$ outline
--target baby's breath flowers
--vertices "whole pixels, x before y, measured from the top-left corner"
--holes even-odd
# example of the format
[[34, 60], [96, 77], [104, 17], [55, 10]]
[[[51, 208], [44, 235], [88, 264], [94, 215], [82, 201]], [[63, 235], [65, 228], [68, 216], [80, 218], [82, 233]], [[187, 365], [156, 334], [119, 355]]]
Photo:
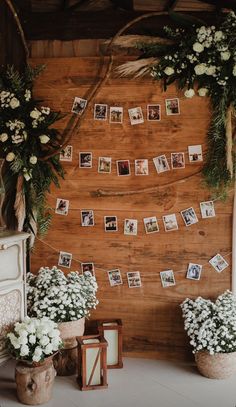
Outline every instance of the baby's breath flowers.
[[86, 272], [82, 275], [77, 272], [71, 272], [65, 276], [63, 272], [54, 266], [52, 269], [42, 267], [36, 276], [30, 273], [27, 274], [27, 301], [28, 315], [39, 318], [45, 317], [45, 316], [56, 322], [64, 322], [77, 320], [83, 317], [89, 317], [91, 308], [96, 308], [98, 301], [96, 298], [96, 294], [98, 287], [95, 279], [90, 272]]
[[187, 298], [181, 305], [184, 322], [184, 326], [190, 339], [190, 343], [193, 348], [193, 353], [204, 350], [209, 352], [210, 354], [221, 353], [230, 353], [236, 351], [236, 296], [234, 295], [228, 290], [217, 298], [215, 302], [199, 297], [193, 300]]

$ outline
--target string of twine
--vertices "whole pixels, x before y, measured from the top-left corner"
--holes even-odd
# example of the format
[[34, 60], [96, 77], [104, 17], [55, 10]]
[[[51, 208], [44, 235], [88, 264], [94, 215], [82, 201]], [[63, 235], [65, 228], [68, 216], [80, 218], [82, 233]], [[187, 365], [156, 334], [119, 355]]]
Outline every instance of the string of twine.
[[[121, 267], [123, 270], [123, 265], [122, 267], [118, 266], [115, 266], [111, 269], [107, 269], [97, 266], [96, 263], [89, 261], [82, 261], [72, 255], [72, 257], [73, 261], [81, 265], [81, 264], [88, 263], [93, 263], [96, 270], [99, 270], [107, 272], [113, 270], [119, 269], [120, 271]], [[48, 243], [37, 237], [35, 238], [44, 245], [48, 247], [55, 252], [59, 254], [60, 252], [58, 249]], [[186, 268], [184, 269], [183, 269], [175, 271], [175, 273], [179, 273], [186, 272]], [[158, 272], [154, 273], [149, 273], [148, 271], [148, 276], [157, 276], [158, 274]], [[229, 257], [232, 253], [232, 251], [225, 254], [224, 253], [224, 257]], [[209, 264], [209, 261], [201, 265], [202, 267], [202, 268]]]

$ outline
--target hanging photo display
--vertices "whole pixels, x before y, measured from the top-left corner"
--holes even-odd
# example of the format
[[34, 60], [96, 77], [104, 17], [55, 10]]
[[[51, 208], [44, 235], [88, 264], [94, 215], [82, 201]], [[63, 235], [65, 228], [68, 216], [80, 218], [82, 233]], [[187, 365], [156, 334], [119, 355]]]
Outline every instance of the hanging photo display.
[[63, 267], [70, 268], [71, 266], [72, 258], [72, 254], [70, 253], [60, 251], [59, 256], [58, 265]]
[[205, 201], [207, 202], [202, 202], [200, 203], [200, 207], [202, 218], [209, 218], [217, 216], [215, 215], [214, 202], [212, 201]]
[[142, 111], [141, 107], [137, 107], [129, 109], [128, 110], [129, 116], [131, 125], [135, 125], [139, 124], [144, 123], [144, 120]]
[[111, 173], [111, 164], [112, 160], [111, 157], [99, 157], [98, 164], [98, 173]]
[[216, 271], [220, 273], [221, 272], [226, 268], [228, 267], [228, 263], [226, 261], [220, 254], [216, 254], [213, 258], [209, 260], [209, 263], [213, 266]]
[[81, 225], [85, 227], [88, 226], [94, 226], [94, 215], [93, 210], [81, 210]]
[[161, 283], [162, 283], [163, 288], [173, 286], [177, 285], [176, 284], [173, 270], [168, 270], [160, 272]]
[[187, 279], [196, 280], [200, 280], [202, 268], [202, 265], [197, 264], [193, 263], [189, 263], [186, 277]]
[[135, 160], [135, 175], [138, 176], [147, 175], [149, 174], [148, 165], [148, 159], [137, 159], [139, 160]]
[[122, 285], [123, 283], [120, 270], [118, 269], [113, 269], [115, 270], [110, 270], [107, 272], [108, 274], [109, 281], [111, 286], [113, 287], [114, 286]]
[[105, 231], [108, 232], [117, 232], [118, 230], [118, 224], [117, 217], [115, 216], [104, 216], [104, 223]]
[[147, 234], [158, 232], [159, 232], [159, 228], [158, 224], [157, 219], [154, 215], [153, 217], [145, 218], [142, 220], [144, 221], [144, 225], [146, 233]]
[[165, 155], [160, 155], [160, 156], [153, 158], [153, 160], [156, 170], [158, 174], [161, 173], [166, 172], [164, 171], [169, 171], [170, 169], [167, 159]]
[[94, 263], [92, 262], [88, 262], [86, 263], [81, 263], [81, 270], [82, 274], [87, 273], [85, 272], [90, 272], [95, 278], [95, 274]]
[[66, 161], [70, 162], [72, 161], [73, 151], [73, 147], [71, 145], [67, 145], [62, 151], [61, 149], [60, 156], [60, 161]]
[[193, 146], [188, 146], [189, 162], [191, 163], [196, 162], [203, 161], [202, 148], [202, 146], [200, 145], [195, 145]]
[[161, 119], [161, 108], [160, 104], [151, 104], [147, 105], [147, 120], [150, 121], [160, 121]]
[[122, 124], [123, 122], [123, 107], [112, 107], [111, 105], [110, 109], [110, 113], [109, 120], [110, 123], [115, 123]]
[[180, 153], [171, 153], [171, 161], [172, 169], [180, 169], [185, 168], [185, 154], [182, 152], [178, 152]]
[[141, 282], [140, 272], [138, 271], [134, 271], [136, 272], [127, 272], [127, 276], [128, 284], [129, 288], [136, 288], [141, 287], [142, 283]]
[[130, 161], [128, 160], [118, 160], [117, 162], [116, 160], [117, 168], [117, 172], [118, 176], [129, 176], [131, 174], [130, 167]]
[[108, 106], [107, 104], [95, 104], [94, 107], [94, 120], [104, 121], [107, 120], [107, 116]]
[[178, 225], [177, 221], [176, 216], [175, 214], [169, 214], [171, 215], [167, 215], [163, 216], [163, 220], [165, 231], [167, 232], [175, 230], [178, 230]]
[[179, 99], [178, 98], [175, 98], [171, 99], [166, 99], [166, 114], [169, 115], [179, 115], [180, 113]]
[[124, 234], [127, 235], [137, 235], [138, 221], [135, 219], [125, 219], [124, 222]]
[[182, 211], [181, 212], [182, 217], [186, 226], [189, 226], [194, 224], [198, 222], [198, 219], [194, 210], [193, 207], [191, 207]]
[[90, 152], [80, 152], [79, 155], [79, 167], [82, 168], [92, 168], [92, 153]]
[[74, 100], [73, 104], [72, 109], [71, 111], [76, 114], [80, 114], [81, 115], [85, 109], [87, 104], [87, 100], [79, 97], [75, 97]]
[[69, 205], [69, 200], [61, 199], [62, 198], [57, 198], [55, 212], [56, 213], [60, 215], [68, 215]]

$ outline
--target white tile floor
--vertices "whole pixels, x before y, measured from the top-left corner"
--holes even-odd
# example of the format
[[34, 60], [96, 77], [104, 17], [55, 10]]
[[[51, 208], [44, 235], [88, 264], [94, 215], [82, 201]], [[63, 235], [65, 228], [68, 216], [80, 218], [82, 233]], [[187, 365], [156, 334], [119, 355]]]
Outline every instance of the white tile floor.
[[[124, 369], [109, 370], [108, 375], [108, 389], [102, 390], [81, 392], [78, 388], [76, 383], [75, 376], [65, 377], [56, 377], [54, 388], [53, 397], [51, 401], [44, 405], [48, 407], [236, 407], [236, 376], [230, 378], [226, 380], [213, 380], [202, 377], [197, 371], [195, 366], [173, 362], [139, 359], [124, 358]], [[14, 379], [14, 364], [10, 362], [0, 367], [0, 407], [15, 407], [20, 405], [16, 398], [16, 391]]]

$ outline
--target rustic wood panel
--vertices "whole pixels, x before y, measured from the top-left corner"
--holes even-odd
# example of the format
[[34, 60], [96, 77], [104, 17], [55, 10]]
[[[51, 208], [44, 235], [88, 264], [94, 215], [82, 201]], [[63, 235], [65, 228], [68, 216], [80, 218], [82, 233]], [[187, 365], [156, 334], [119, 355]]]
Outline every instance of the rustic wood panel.
[[[99, 306], [92, 314], [92, 318], [122, 318], [124, 325], [124, 349], [127, 355], [164, 358], [187, 358], [191, 355], [184, 332], [179, 305], [185, 297], [203, 296], [213, 298], [230, 287], [230, 266], [218, 275], [207, 261], [218, 252], [226, 256], [231, 250], [232, 193], [226, 202], [215, 201], [216, 218], [201, 220], [199, 202], [210, 199], [210, 192], [203, 186], [200, 174], [193, 175], [201, 169], [201, 163], [189, 164], [187, 156], [187, 145], [202, 144], [205, 158], [206, 146], [206, 134], [210, 117], [210, 111], [207, 99], [196, 97], [191, 100], [184, 98], [173, 85], [165, 94], [159, 85], [148, 78], [136, 80], [118, 79], [113, 75], [104, 85], [86, 111], [86, 116], [80, 130], [74, 133], [71, 143], [74, 151], [72, 163], [65, 163], [66, 179], [62, 181], [60, 190], [53, 188], [48, 198], [50, 205], [55, 209], [56, 197], [71, 200], [68, 216], [54, 215], [52, 225], [44, 241], [58, 250], [71, 252], [74, 257], [72, 269], [81, 269], [78, 260], [85, 262], [93, 260], [99, 288]], [[36, 84], [35, 95], [44, 100], [44, 104], [69, 114], [57, 125], [62, 131], [69, 117], [74, 96], [84, 97], [100, 74], [100, 58], [55, 58], [51, 59], [33, 59], [31, 63], [46, 63], [47, 68]], [[160, 103], [162, 108], [162, 120], [157, 123], [146, 122], [135, 126], [129, 124], [127, 109], [140, 105], [145, 113], [146, 103]], [[186, 168], [157, 175], [151, 158], [164, 153], [169, 157], [171, 152], [182, 151], [186, 153]], [[93, 121], [93, 103], [105, 103], [124, 107], [124, 121], [122, 125]], [[58, 262], [58, 253], [38, 241], [32, 257], [32, 269], [35, 273], [40, 266], [52, 266]], [[125, 196], [97, 197], [95, 193], [99, 189], [118, 191], [133, 190], [157, 186], [154, 192]], [[165, 116], [165, 98], [179, 96], [181, 113], [177, 116]], [[144, 234], [143, 217], [158, 216], [161, 232], [151, 235]], [[189, 227], [184, 226], [180, 211], [192, 205], [195, 209], [200, 222]], [[146, 177], [134, 176], [134, 158], [148, 158], [150, 175]], [[177, 283], [175, 287], [162, 288], [158, 272], [173, 268]], [[188, 262], [204, 264], [201, 281], [186, 280]], [[180, 230], [166, 233], [161, 220], [162, 215], [176, 213]], [[131, 177], [117, 177], [115, 159], [131, 159]], [[117, 215], [120, 228], [117, 233], [104, 233], [103, 219], [104, 215]], [[112, 156], [113, 162], [111, 174], [97, 174], [98, 156]], [[137, 236], [124, 236], [123, 231], [123, 220], [130, 217], [139, 220]], [[81, 226], [79, 209], [94, 209], [95, 226], [86, 228]], [[124, 282], [122, 286], [110, 287], [106, 271], [114, 268], [120, 268]], [[143, 287], [129, 289], [126, 278], [126, 272], [140, 270]], [[78, 160], [80, 151], [91, 151], [93, 155], [93, 169], [79, 169]], [[192, 174], [185, 182], [183, 178]], [[230, 255], [225, 258], [230, 262]]]

